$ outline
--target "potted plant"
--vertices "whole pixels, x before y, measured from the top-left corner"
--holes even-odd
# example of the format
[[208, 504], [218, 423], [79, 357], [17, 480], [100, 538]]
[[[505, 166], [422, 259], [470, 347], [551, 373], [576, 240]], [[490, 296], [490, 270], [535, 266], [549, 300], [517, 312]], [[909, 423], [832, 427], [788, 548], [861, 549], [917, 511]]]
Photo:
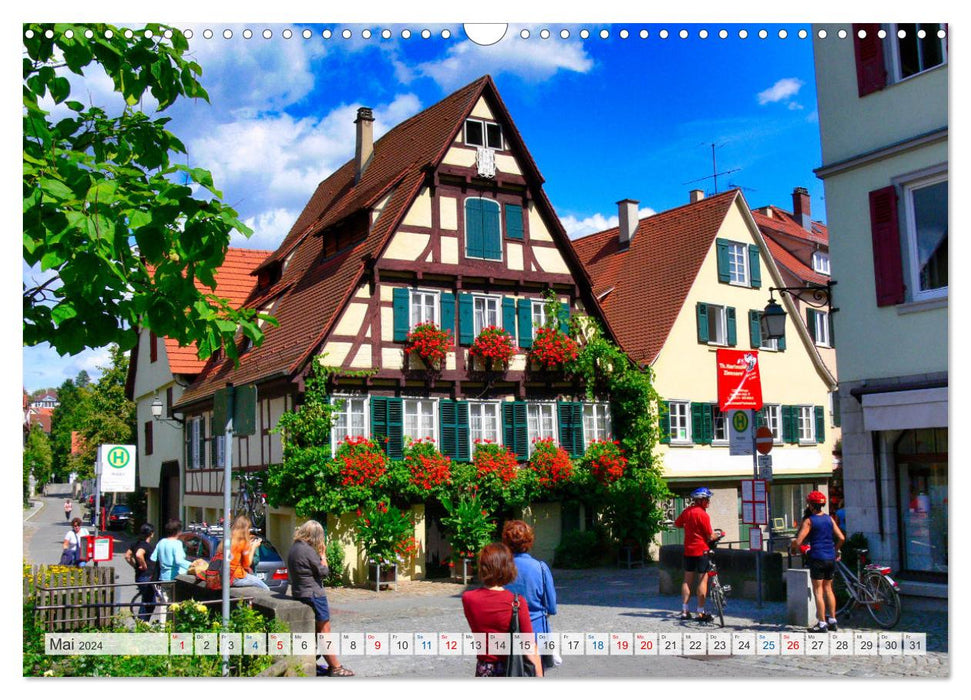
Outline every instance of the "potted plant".
[[408, 471], [408, 483], [422, 494], [447, 485], [451, 484], [451, 459], [443, 454], [436, 448], [433, 440], [429, 437], [423, 440], [408, 441], [404, 449], [404, 461]]
[[415, 552], [414, 525], [410, 515], [396, 508], [390, 508], [383, 502], [366, 506], [363, 510], [358, 509], [358, 518], [355, 524], [357, 543], [364, 548], [368, 561], [369, 582], [375, 584], [375, 590], [379, 590], [383, 587], [397, 586], [397, 563]]
[[478, 358], [484, 366], [486, 371], [506, 371], [512, 357], [518, 350], [511, 335], [505, 329], [494, 326], [489, 326], [484, 328], [474, 340], [469, 351], [470, 358]]
[[557, 328], [543, 327], [538, 330], [533, 342], [529, 355], [530, 362], [541, 370], [550, 371], [561, 370], [566, 363], [576, 359], [579, 352], [579, 347], [575, 341]]
[[457, 568], [453, 577], [459, 578], [463, 584], [469, 584], [474, 574], [474, 559], [479, 551], [490, 542], [496, 524], [488, 519], [488, 513], [475, 495], [462, 494], [455, 503], [448, 495], [442, 497], [442, 503], [448, 514], [441, 522], [447, 534], [452, 550], [452, 559], [448, 566]]
[[568, 453], [563, 448], [558, 446], [552, 437], [533, 440], [533, 452], [528, 461], [529, 468], [536, 472], [539, 485], [548, 489], [552, 489], [569, 480], [573, 473], [573, 465]]
[[408, 333], [405, 343], [405, 353], [409, 358], [414, 357], [420, 359], [428, 370], [434, 372], [441, 371], [447, 354], [452, 342], [452, 332], [439, 328], [433, 323], [429, 322], [418, 325]]

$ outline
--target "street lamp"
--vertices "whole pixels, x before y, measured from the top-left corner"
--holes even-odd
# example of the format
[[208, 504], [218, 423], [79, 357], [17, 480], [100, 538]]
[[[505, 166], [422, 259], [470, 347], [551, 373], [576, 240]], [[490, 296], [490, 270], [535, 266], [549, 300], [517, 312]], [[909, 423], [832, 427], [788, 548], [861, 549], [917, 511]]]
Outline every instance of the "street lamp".
[[785, 336], [785, 328], [786, 312], [775, 300], [772, 294], [775, 290], [783, 294], [789, 294], [812, 307], [821, 309], [825, 307], [829, 315], [840, 309], [832, 307], [832, 287], [836, 285], [835, 281], [830, 280], [824, 285], [813, 285], [801, 287], [785, 287], [779, 288], [769, 287], [770, 299], [762, 314], [760, 321], [760, 328], [763, 339], [779, 339]]
[[156, 395], [151, 405], [151, 409], [153, 420], [157, 421], [172, 422], [182, 425], [185, 421], [174, 415], [170, 418], [166, 418], [162, 416], [163, 412], [163, 405], [161, 399]]

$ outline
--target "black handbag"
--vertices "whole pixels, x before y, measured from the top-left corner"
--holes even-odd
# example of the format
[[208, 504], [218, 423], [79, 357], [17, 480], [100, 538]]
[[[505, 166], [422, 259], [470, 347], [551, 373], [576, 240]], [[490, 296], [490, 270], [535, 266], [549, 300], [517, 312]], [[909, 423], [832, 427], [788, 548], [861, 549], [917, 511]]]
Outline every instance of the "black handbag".
[[[522, 654], [518, 654], [510, 653], [507, 658], [505, 675], [508, 677], [536, 677], [536, 670], [531, 660]], [[514, 594], [514, 596], [510, 626], [510, 635], [520, 632], [520, 628], [518, 616], [519, 612], [519, 599], [518, 594]]]

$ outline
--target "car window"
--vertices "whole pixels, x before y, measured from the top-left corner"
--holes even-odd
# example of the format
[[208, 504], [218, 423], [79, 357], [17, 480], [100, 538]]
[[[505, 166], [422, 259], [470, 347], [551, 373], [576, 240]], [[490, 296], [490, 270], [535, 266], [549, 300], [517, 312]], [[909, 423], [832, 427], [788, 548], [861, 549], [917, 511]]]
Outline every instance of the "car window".
[[188, 536], [183, 541], [187, 559], [192, 559], [199, 558], [202, 541], [198, 538], [194, 536]]

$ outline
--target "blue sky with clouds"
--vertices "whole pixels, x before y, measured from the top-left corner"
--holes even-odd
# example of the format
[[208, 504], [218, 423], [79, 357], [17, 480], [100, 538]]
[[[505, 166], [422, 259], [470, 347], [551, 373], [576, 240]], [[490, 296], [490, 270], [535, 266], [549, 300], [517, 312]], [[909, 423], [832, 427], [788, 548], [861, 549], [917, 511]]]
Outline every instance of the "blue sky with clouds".
[[[740, 185], [751, 207], [773, 204], [789, 209], [794, 186], [810, 188], [814, 218], [825, 218], [822, 184], [811, 171], [821, 165], [811, 39], [797, 37], [809, 24], [671, 24], [663, 25], [510, 25], [501, 41], [488, 47], [471, 43], [460, 25], [266, 25], [177, 25], [195, 31], [190, 44], [212, 102], [184, 102], [169, 110], [172, 129], [187, 146], [190, 165], [211, 169], [218, 188], [255, 231], [252, 238], [233, 241], [236, 246], [272, 249], [281, 241], [318, 183], [354, 154], [354, 115], [361, 104], [375, 109], [377, 136], [485, 73], [492, 74], [501, 95], [546, 181], [545, 189], [568, 232], [575, 237], [616, 225], [616, 200], [638, 199], [643, 216], [684, 204], [692, 187], [714, 192], [712, 173], [712, 143], [718, 163], [718, 190]], [[61, 359], [47, 347], [24, 348], [24, 385], [28, 390], [57, 385], [83, 368], [93, 375], [108, 356], [104, 350]], [[112, 101], [109, 84], [95, 75], [74, 86], [99, 104]], [[215, 30], [212, 39], [202, 37], [206, 27]], [[243, 38], [245, 28], [255, 30], [252, 38]]]

